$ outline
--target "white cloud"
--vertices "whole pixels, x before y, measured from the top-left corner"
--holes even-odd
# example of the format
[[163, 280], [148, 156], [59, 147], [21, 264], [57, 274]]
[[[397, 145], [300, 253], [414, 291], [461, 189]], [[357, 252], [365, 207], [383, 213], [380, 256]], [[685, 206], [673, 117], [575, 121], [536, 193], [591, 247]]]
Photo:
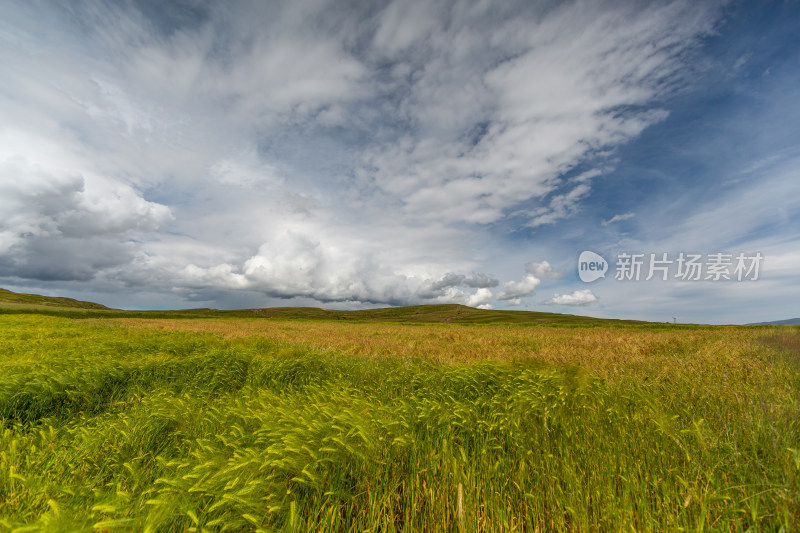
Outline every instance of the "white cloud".
[[[263, 242], [255, 254], [226, 263], [215, 264], [206, 260], [201, 264], [193, 263], [179, 272], [179, 285], [201, 291], [210, 291], [219, 288], [254, 291], [276, 298], [286, 299], [302, 297], [321, 302], [354, 302], [391, 304], [458, 303], [475, 307], [489, 303], [493, 295], [489, 288], [497, 285], [498, 281], [482, 273], [459, 274], [453, 271], [469, 264], [465, 262], [460, 265], [437, 262], [425, 262], [424, 258], [460, 245], [461, 237], [452, 232], [447, 234], [451, 242], [443, 241], [437, 231], [430, 235], [417, 234], [417, 246], [414, 250], [391, 246], [392, 240], [406, 238], [402, 233], [392, 236], [389, 227], [375, 227], [360, 235], [356, 232], [329, 225], [323, 211], [292, 213], [285, 210], [274, 217], [281, 222], [262, 232]], [[164, 265], [145, 257], [139, 269], [142, 273], [174, 268], [182, 261], [203, 259], [190, 248], [174, 250], [177, 262]], [[131, 284], [152, 284], [159, 276], [143, 274], [143, 279], [130, 279]]]
[[578, 211], [580, 203], [590, 192], [590, 185], [583, 183], [571, 189], [568, 193], [553, 196], [550, 200], [549, 206], [541, 209], [533, 215], [527, 226], [534, 228], [543, 225], [552, 224], [559, 220], [570, 216], [574, 214]]
[[613, 223], [630, 219], [636, 216], [635, 213], [629, 212], [630, 213], [620, 214], [614, 215], [611, 219], [602, 221], [602, 226], [606, 226]]
[[222, 184], [249, 188], [268, 187], [276, 188], [283, 184], [284, 180], [279, 174], [276, 168], [260, 161], [255, 149], [249, 149], [235, 156], [221, 160], [210, 167], [209, 172], [212, 177]]
[[480, 288], [473, 294], [468, 296], [466, 305], [472, 307], [483, 308], [487, 308], [492, 297], [492, 292], [488, 289], [484, 288]]
[[576, 306], [584, 306], [599, 300], [588, 288], [584, 290], [576, 290], [569, 294], [555, 294], [554, 297], [544, 302], [546, 304]]
[[[639, 134], [644, 128], [667, 117], [665, 111], [647, 106], [674, 81], [680, 66], [679, 58], [711, 27], [713, 17], [685, 2], [641, 8], [601, 6], [580, 2], [562, 4], [545, 15], [539, 13], [486, 25], [479, 8], [454, 19], [447, 29], [443, 28], [439, 38], [418, 43], [430, 64], [411, 81], [399, 87], [407, 97], [400, 102], [401, 119], [418, 126], [422, 135], [415, 138], [401, 137], [394, 146], [380, 146], [366, 154], [365, 164], [374, 169], [375, 183], [384, 190], [402, 197], [407, 214], [426, 219], [488, 223], [499, 220], [506, 210], [528, 199], [541, 199], [558, 189], [560, 175], [578, 164], [594, 150], [613, 147]], [[553, 223], [572, 214], [590, 191], [588, 184], [582, 182], [568, 191], [554, 195], [530, 221], [532, 227]], [[497, 46], [486, 51], [486, 41]]]
[[426, 1], [416, 1], [408, 0], [401, 2], [390, 2], [381, 14], [378, 28], [373, 41], [376, 48], [388, 55], [396, 54], [402, 52], [426, 39], [432, 32], [436, 30], [441, 13], [437, 13], [436, 3]]
[[504, 290], [497, 295], [497, 300], [505, 300], [509, 301], [510, 305], [520, 305], [521, 301], [519, 298], [532, 295], [541, 281], [532, 274], [528, 273], [520, 282], [510, 281], [503, 284]]
[[[385, 8], [359, 8], [318, 0], [282, 4], [246, 2], [234, 6], [188, 5], [189, 18], [171, 17], [168, 2], [152, 18], [132, 4], [15, 5], [0, 22], [0, 76], [5, 80], [0, 99], [0, 275], [23, 279], [96, 279], [110, 289], [120, 286], [205, 295], [228, 291], [252, 291], [274, 298], [306, 298], [312, 301], [403, 303], [450, 302], [485, 308], [493, 296], [495, 260], [479, 250], [494, 237], [485, 225], [503, 221], [513, 209], [527, 210], [531, 226], [553, 224], [577, 212], [592, 192], [589, 180], [600, 174], [593, 168], [570, 180], [564, 176], [602, 150], [611, 150], [666, 116], [656, 102], [681, 75], [681, 59], [714, 24], [713, 9], [688, 3], [608, 5], [572, 1], [547, 10], [525, 3], [503, 6], [477, 2], [446, 4], [387, 2]], [[558, 277], [546, 261], [529, 267], [524, 279], [505, 283], [496, 298], [514, 306], [533, 293], [542, 278]]]
[[547, 279], [560, 278], [564, 276], [564, 272], [560, 272], [554, 271], [552, 267], [548, 261], [543, 261], [539, 263], [533, 262], [526, 263], [525, 268], [527, 273], [533, 274], [536, 278], [543, 279]]
[[97, 174], [91, 161], [85, 160], [47, 139], [8, 128], [0, 132], [0, 246], [4, 256], [0, 263], [0, 274], [32, 279], [91, 280], [98, 270], [125, 263], [130, 260], [132, 250], [127, 240], [162, 229], [174, 218], [168, 206], [145, 200], [138, 191], [126, 183]]

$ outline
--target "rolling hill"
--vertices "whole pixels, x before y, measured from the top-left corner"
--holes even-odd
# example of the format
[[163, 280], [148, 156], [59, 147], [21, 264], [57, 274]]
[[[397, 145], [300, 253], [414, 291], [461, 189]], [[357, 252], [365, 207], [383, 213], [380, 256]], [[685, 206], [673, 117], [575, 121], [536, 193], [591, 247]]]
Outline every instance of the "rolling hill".
[[284, 320], [313, 320], [336, 321], [424, 323], [485, 324], [515, 323], [520, 324], [581, 325], [627, 325], [648, 324], [643, 321], [605, 319], [576, 315], [529, 311], [483, 310], [455, 304], [410, 306], [350, 311], [332, 310], [309, 307], [285, 307], [233, 310], [202, 309], [138, 311], [112, 309], [99, 304], [66, 298], [17, 293], [0, 288], [0, 313], [29, 313], [46, 314], [78, 318], [99, 317], [176, 318], [258, 318]]
[[37, 295], [33, 294], [17, 293], [4, 289], [0, 288], [0, 304], [5, 304], [26, 306], [27, 305], [52, 307], [103, 310], [109, 310], [111, 309], [100, 304], [72, 299], [63, 297], [54, 297]]
[[765, 322], [761, 322], [747, 325], [800, 325], [800, 318], [793, 318], [791, 319], [784, 320]]
[[[246, 311], [253, 316], [271, 318], [294, 319], [341, 320], [389, 322], [478, 324], [502, 323], [577, 324], [585, 325], [603, 323], [626, 324], [641, 324], [645, 322], [593, 318], [584, 316], [544, 312], [491, 310], [479, 309], [457, 304], [446, 304], [442, 305], [428, 305], [349, 311], [343, 311], [296, 307], [256, 309]], [[230, 313], [239, 315], [243, 311], [219, 311], [224, 315]]]

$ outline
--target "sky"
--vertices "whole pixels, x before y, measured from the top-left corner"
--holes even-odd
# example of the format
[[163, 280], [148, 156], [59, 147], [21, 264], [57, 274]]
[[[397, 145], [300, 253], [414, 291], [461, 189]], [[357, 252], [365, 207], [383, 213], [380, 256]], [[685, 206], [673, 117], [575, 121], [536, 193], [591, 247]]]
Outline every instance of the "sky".
[[[485, 308], [560, 312], [601, 317], [718, 324], [781, 320], [800, 314], [800, 1], [433, 1], [429, 0], [222, 2], [182, 1], [0, 1], [0, 286], [14, 291], [73, 297], [125, 309], [236, 308], [307, 306], [342, 309], [449, 303]], [[596, 261], [578, 261], [587, 250]]]

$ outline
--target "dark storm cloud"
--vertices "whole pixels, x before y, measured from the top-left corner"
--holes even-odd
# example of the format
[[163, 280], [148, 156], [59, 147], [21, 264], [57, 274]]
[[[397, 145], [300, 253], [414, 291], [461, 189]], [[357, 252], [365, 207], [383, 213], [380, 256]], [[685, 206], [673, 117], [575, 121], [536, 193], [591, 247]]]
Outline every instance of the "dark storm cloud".
[[21, 235], [18, 243], [12, 246], [0, 258], [0, 276], [41, 281], [89, 281], [95, 278], [97, 273], [106, 269], [130, 263], [133, 255], [131, 249], [118, 242], [110, 240], [47, 236]]

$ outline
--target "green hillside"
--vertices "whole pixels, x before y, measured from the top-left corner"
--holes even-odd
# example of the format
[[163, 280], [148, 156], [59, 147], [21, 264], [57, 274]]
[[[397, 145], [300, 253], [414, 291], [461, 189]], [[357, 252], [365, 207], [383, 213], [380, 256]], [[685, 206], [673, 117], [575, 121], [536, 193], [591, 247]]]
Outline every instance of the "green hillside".
[[193, 309], [180, 310], [128, 311], [112, 309], [102, 305], [68, 298], [16, 293], [0, 288], [0, 313], [25, 313], [42, 314], [75, 318], [104, 317], [155, 318], [259, 318], [285, 320], [344, 320], [366, 322], [485, 324], [514, 323], [519, 324], [578, 325], [634, 325], [647, 323], [640, 321], [604, 319], [575, 315], [528, 311], [485, 310], [456, 304], [397, 307], [351, 311], [331, 310], [309, 307], [283, 307], [239, 310]]
[[[582, 316], [555, 313], [524, 311], [483, 310], [455, 304], [429, 305], [349, 311], [343, 311], [298, 307], [256, 309], [246, 312], [250, 316], [284, 319], [349, 320], [362, 321], [477, 324], [502, 323], [520, 323], [577, 325], [604, 324], [641, 324], [645, 322], [604, 319]], [[244, 316], [242, 311], [221, 311], [221, 315], [232, 314]]]
[[109, 308], [100, 304], [76, 300], [71, 298], [42, 296], [33, 294], [16, 293], [5, 289], [0, 288], [0, 305], [8, 306], [9, 305], [16, 306], [20, 305], [25, 306], [40, 306], [70, 308], [85, 309], [109, 310]]

